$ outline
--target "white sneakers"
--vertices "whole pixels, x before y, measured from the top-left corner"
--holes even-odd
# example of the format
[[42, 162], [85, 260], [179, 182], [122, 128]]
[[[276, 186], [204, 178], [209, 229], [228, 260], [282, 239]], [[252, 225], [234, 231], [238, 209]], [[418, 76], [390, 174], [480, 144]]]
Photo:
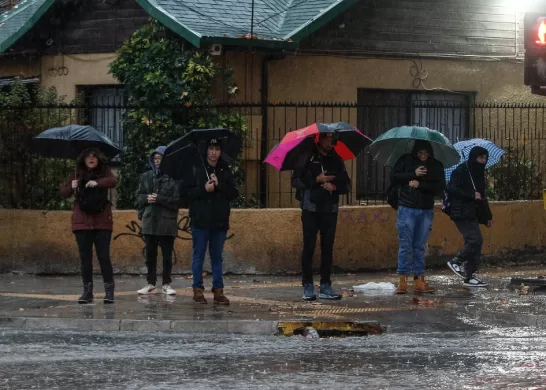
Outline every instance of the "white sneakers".
[[167, 295], [176, 295], [176, 291], [169, 285], [167, 284], [162, 286], [162, 292]]
[[[140, 295], [142, 295], [155, 294], [159, 292], [155, 286], [150, 284], [136, 292]], [[161, 289], [161, 292], [167, 295], [176, 295], [176, 292], [170, 285], [166, 284], [168, 285], [163, 285]]]

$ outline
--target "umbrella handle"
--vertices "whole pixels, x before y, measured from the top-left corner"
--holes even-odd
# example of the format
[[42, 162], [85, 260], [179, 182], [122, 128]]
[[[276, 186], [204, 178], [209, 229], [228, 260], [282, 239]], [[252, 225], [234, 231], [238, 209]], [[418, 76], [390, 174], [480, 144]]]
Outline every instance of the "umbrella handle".
[[203, 157], [199, 151], [198, 152], [198, 153], [202, 162], [204, 169], [205, 172], [208, 180], [209, 181], [211, 180], [207, 170], [206, 167]]

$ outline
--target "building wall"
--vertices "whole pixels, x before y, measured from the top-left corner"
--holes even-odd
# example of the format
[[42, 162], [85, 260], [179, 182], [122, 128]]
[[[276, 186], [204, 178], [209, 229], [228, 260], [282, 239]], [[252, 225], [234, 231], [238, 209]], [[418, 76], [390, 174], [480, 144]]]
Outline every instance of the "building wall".
[[[224, 254], [224, 272], [249, 273], [283, 274], [300, 272], [300, 257], [302, 246], [300, 211], [296, 209], [273, 209], [269, 210], [233, 210], [230, 231]], [[78, 253], [70, 223], [70, 212], [51, 212], [20, 210], [0, 210], [0, 273], [14, 270], [32, 273], [79, 273]], [[398, 243], [395, 223], [397, 214], [389, 206], [344, 208], [340, 211], [334, 253], [334, 265], [344, 271], [390, 269], [396, 268]], [[546, 242], [546, 216], [542, 201], [530, 202], [496, 203], [492, 205], [494, 220], [493, 229], [483, 229], [484, 240], [483, 253], [496, 258], [509, 257], [517, 258], [523, 254], [543, 253]], [[114, 216], [114, 227], [111, 253], [114, 269], [122, 273], [140, 273], [144, 266], [143, 249], [144, 245], [140, 232], [140, 224], [134, 211], [115, 211]], [[442, 264], [445, 259], [454, 255], [463, 244], [462, 238], [449, 218], [437, 208], [431, 235], [427, 247], [427, 264]], [[191, 273], [191, 236], [185, 212], [181, 212], [179, 219], [179, 237], [175, 243], [175, 273]], [[315, 263], [318, 269], [319, 257], [318, 250]]]

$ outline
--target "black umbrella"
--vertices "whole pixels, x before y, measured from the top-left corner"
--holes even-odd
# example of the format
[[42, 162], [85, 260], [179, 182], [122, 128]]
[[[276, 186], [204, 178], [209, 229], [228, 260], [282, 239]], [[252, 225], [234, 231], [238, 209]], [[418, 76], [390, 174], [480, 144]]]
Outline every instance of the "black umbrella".
[[43, 157], [53, 158], [76, 159], [82, 151], [88, 148], [96, 148], [102, 152], [106, 157], [110, 159], [116, 156], [120, 153], [120, 149], [107, 136], [90, 126], [71, 125], [67, 126], [49, 129], [43, 132], [33, 139], [31, 145], [31, 151]]
[[221, 158], [228, 163], [236, 159], [241, 150], [242, 144], [242, 140], [230, 131], [226, 129], [194, 129], [186, 135], [170, 143], [165, 151], [160, 167], [161, 171], [176, 180], [182, 180], [187, 171], [183, 168], [193, 165], [196, 161], [200, 161], [204, 164], [203, 156], [206, 151], [206, 144], [209, 139], [218, 139], [222, 151]]

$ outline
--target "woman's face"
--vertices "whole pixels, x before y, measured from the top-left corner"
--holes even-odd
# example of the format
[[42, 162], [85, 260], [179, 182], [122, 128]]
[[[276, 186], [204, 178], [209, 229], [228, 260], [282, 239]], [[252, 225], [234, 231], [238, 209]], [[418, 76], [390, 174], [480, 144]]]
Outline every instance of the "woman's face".
[[484, 165], [486, 164], [488, 159], [487, 155], [481, 155], [477, 157], [477, 162]]
[[85, 157], [85, 164], [88, 169], [93, 169], [97, 167], [98, 165], [98, 159], [94, 154], [90, 154]]

